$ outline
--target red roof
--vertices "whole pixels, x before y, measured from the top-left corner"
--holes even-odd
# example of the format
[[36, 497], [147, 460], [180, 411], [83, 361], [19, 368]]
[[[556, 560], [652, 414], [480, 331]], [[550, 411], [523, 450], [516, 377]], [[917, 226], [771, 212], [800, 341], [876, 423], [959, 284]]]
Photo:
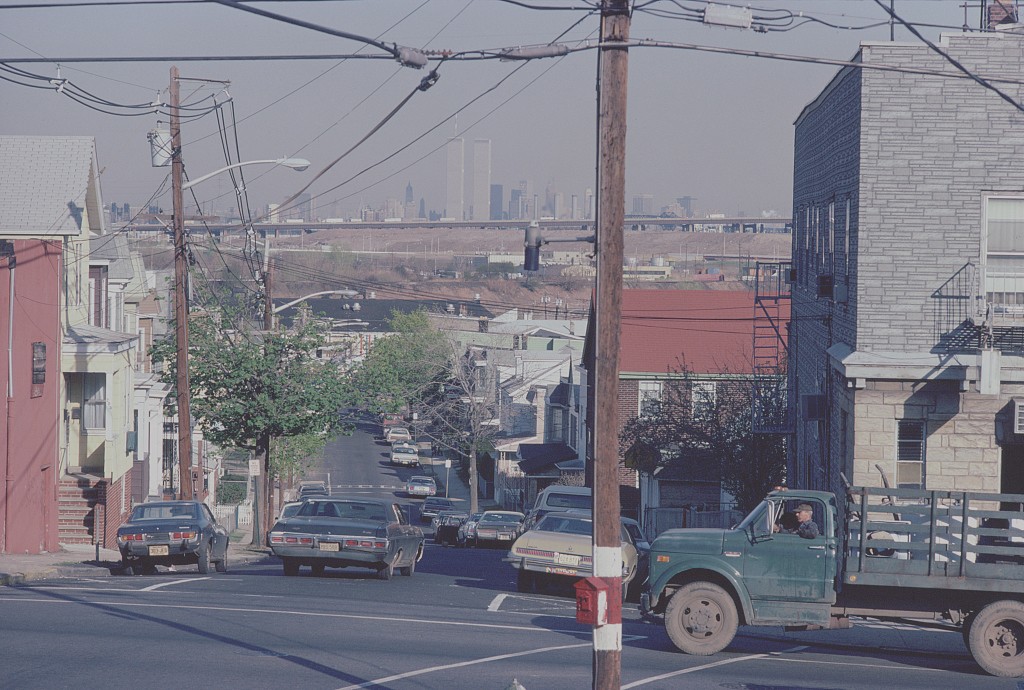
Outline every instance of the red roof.
[[[694, 373], [747, 373], [752, 371], [753, 328], [755, 313], [753, 291], [671, 290], [623, 290], [619, 372], [661, 374], [678, 371], [684, 366]], [[785, 334], [785, 323], [789, 318], [789, 302], [785, 300], [781, 303], [779, 329]], [[769, 320], [761, 312], [758, 317], [767, 325]]]

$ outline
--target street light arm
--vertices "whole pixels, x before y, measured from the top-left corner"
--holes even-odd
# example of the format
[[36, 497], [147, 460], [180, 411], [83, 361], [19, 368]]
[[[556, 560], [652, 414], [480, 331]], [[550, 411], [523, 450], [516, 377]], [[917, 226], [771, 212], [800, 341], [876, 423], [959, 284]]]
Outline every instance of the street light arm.
[[328, 290], [309, 294], [291, 301], [285, 304], [273, 308], [272, 313], [276, 314], [286, 309], [302, 302], [310, 298], [330, 294], [337, 294], [348, 297], [353, 297], [358, 295], [359, 293], [353, 290]]
[[183, 184], [181, 189], [186, 190], [197, 184], [224, 172], [247, 165], [260, 164], [265, 164], [282, 165], [299, 171], [303, 171], [309, 167], [310, 162], [304, 159], [290, 158], [247, 161], [237, 163], [224, 167]]

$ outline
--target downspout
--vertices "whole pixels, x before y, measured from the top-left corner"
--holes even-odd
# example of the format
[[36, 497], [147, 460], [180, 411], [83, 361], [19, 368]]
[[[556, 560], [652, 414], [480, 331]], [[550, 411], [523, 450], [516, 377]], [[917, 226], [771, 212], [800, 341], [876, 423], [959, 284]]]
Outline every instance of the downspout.
[[2, 536], [0, 543], [0, 552], [7, 553], [7, 534], [10, 522], [11, 477], [10, 472], [10, 461], [12, 449], [11, 436], [13, 425], [13, 412], [14, 398], [13, 373], [14, 306], [15, 290], [15, 273], [16, 261], [13, 244], [9, 241], [5, 241], [0, 244], [0, 256], [6, 256], [8, 261], [9, 279], [8, 341], [7, 346], [7, 390], [6, 433], [3, 471], [4, 481], [4, 516]]

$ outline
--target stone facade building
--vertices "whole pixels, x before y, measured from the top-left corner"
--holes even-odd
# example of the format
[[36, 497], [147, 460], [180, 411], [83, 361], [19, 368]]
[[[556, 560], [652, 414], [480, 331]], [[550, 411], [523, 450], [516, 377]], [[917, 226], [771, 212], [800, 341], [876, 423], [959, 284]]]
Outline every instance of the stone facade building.
[[[792, 317], [790, 336], [790, 391], [794, 393], [795, 433], [790, 449], [789, 485], [841, 491], [841, 472], [856, 485], [882, 486], [883, 475], [896, 487], [1024, 493], [1024, 438], [1020, 406], [1024, 405], [1024, 167], [1024, 114], [993, 91], [958, 75], [946, 57], [921, 44], [864, 43], [854, 60], [863, 66], [843, 68], [795, 121]], [[1014, 34], [998, 32], [944, 35], [938, 46], [973, 73], [991, 81], [1018, 104], [1024, 101], [1024, 86], [997, 80], [1022, 74], [1024, 43]]]

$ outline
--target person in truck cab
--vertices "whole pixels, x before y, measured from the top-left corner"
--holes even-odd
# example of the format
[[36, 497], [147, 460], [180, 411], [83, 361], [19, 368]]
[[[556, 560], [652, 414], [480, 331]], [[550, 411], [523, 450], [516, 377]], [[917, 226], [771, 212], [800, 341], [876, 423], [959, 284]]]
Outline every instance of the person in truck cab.
[[795, 521], [791, 516], [788, 521], [784, 518], [780, 525], [776, 525], [775, 530], [783, 533], [796, 534], [802, 538], [811, 539], [818, 537], [820, 533], [818, 526], [813, 520], [813, 508], [810, 504], [804, 503], [800, 503], [790, 515], [795, 515]]

